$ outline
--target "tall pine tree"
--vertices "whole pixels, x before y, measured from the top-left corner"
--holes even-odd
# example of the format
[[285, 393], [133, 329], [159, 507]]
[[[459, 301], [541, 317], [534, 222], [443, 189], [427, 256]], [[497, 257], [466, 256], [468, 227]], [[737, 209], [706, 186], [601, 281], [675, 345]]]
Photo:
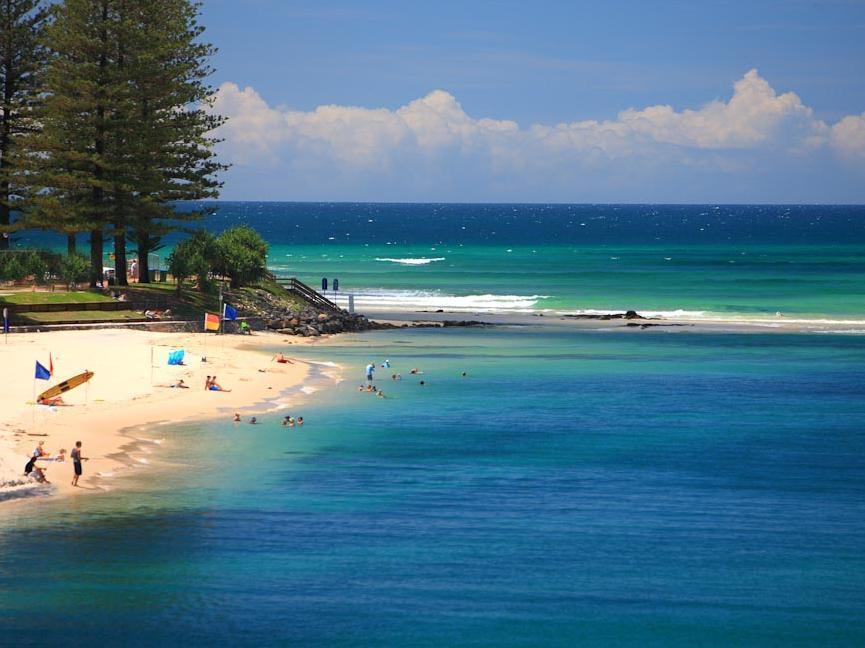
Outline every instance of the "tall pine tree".
[[47, 51], [42, 42], [43, 33], [49, 19], [49, 10], [41, 0], [0, 0], [0, 250], [8, 249], [12, 210], [20, 206], [27, 193], [28, 177], [26, 167], [28, 139], [37, 131], [38, 123], [34, 118], [34, 111], [38, 102], [40, 77], [46, 64]]
[[30, 225], [61, 228], [68, 232], [90, 232], [90, 285], [95, 286], [102, 278], [104, 234], [112, 214], [112, 197], [117, 194], [115, 186], [121, 179], [117, 146], [122, 140], [123, 120], [128, 111], [129, 93], [117, 63], [120, 0], [67, 0], [56, 6], [54, 22], [47, 28], [46, 41], [52, 51], [52, 58], [45, 75], [44, 91], [46, 96], [40, 117], [43, 129], [38, 141], [36, 178], [41, 189], [35, 210], [28, 219]]
[[67, 0], [59, 6], [54, 24], [48, 29], [47, 40], [54, 54], [43, 85], [46, 95], [38, 158], [40, 184], [39, 207], [31, 218], [32, 224], [90, 231], [92, 286], [101, 278], [104, 236], [113, 237], [117, 280], [126, 283], [126, 239], [130, 234], [138, 245], [142, 276], [147, 279], [147, 254], [176, 219], [193, 218], [199, 214], [176, 215], [172, 206], [175, 201], [217, 197], [220, 184], [214, 175], [225, 167], [214, 160], [212, 132], [222, 121], [208, 111], [212, 89], [206, 84], [213, 47], [198, 41], [203, 29], [196, 23], [200, 5], [184, 0]]
[[[136, 27], [129, 32], [128, 50], [136, 54], [128, 60], [128, 71], [135, 110], [129, 148], [128, 168], [135, 190], [129, 216], [125, 221], [128, 235], [138, 252], [140, 276], [146, 280], [149, 274], [149, 254], [160, 245], [160, 238], [179, 222], [200, 218], [198, 211], [175, 211], [174, 204], [179, 201], [199, 200], [217, 197], [221, 185], [216, 174], [227, 167], [215, 159], [213, 131], [224, 121], [209, 111], [214, 91], [206, 79], [212, 72], [207, 60], [215, 53], [215, 47], [200, 40], [204, 29], [198, 22], [200, 3], [187, 0], [164, 0], [157, 2], [130, 1], [134, 9], [131, 17]], [[122, 248], [120, 235], [115, 233], [115, 250]], [[120, 257], [118, 253], [117, 260], [119, 277]]]

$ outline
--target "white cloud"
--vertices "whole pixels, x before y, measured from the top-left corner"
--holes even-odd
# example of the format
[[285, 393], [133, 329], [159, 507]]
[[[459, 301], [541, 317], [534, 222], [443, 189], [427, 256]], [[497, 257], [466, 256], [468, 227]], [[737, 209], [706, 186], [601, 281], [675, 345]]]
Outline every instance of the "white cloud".
[[865, 111], [859, 115], [852, 115], [844, 117], [831, 128], [831, 139], [832, 145], [845, 154], [855, 157], [865, 158]]
[[793, 91], [779, 94], [753, 69], [736, 82], [729, 101], [714, 100], [697, 109], [676, 110], [667, 104], [624, 110], [614, 119], [602, 121], [586, 120], [553, 125], [535, 124], [522, 128], [515, 121], [475, 118], [467, 114], [453, 95], [438, 89], [397, 109], [325, 105], [308, 112], [270, 106], [254, 89], [226, 82], [219, 89], [213, 109], [230, 118], [218, 134], [225, 139], [223, 155], [238, 166], [307, 173], [304, 182], [333, 187], [335, 181], [347, 191], [374, 180], [385, 192], [396, 187], [406, 190], [393, 199], [405, 199], [414, 187], [485, 186], [489, 193], [521, 183], [528, 189], [583, 187], [586, 171], [626, 172], [633, 177], [652, 173], [661, 165], [670, 179], [674, 170], [698, 169], [726, 174], [745, 174], [772, 153], [781, 161], [787, 156], [818, 156], [823, 152], [839, 152], [847, 161], [865, 157], [865, 114], [848, 116], [831, 126], [818, 119]]

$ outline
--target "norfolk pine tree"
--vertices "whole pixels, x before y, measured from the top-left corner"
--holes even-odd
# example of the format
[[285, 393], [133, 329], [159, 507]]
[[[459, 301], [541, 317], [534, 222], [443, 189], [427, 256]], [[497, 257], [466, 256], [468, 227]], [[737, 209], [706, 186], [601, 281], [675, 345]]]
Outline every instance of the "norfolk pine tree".
[[45, 98], [40, 117], [43, 129], [38, 141], [36, 180], [40, 189], [35, 211], [28, 217], [29, 225], [90, 233], [90, 285], [95, 286], [102, 277], [104, 233], [113, 213], [112, 199], [119, 193], [117, 185], [123, 181], [118, 148], [128, 127], [123, 122], [129, 112], [129, 92], [118, 66], [119, 0], [68, 0], [55, 6], [55, 19], [46, 31], [46, 41], [52, 52], [43, 87]]
[[223, 121], [208, 111], [212, 89], [204, 82], [211, 71], [205, 62], [214, 48], [197, 40], [203, 29], [197, 25], [198, 5], [185, 0], [68, 0], [58, 8], [55, 24], [48, 30], [48, 42], [54, 53], [44, 87], [46, 94], [40, 154], [41, 206], [32, 223], [50, 227], [52, 223], [91, 232], [91, 286], [101, 278], [104, 234], [114, 235], [117, 280], [126, 283], [125, 241], [130, 232], [138, 245], [141, 274], [147, 279], [147, 254], [169, 228], [167, 220], [199, 217], [198, 213], [175, 215], [171, 201], [217, 197], [220, 184], [213, 176], [225, 166], [215, 161], [212, 149], [215, 142], [208, 134]]
[[[177, 201], [199, 200], [217, 197], [221, 186], [215, 175], [227, 166], [217, 162], [213, 148], [216, 142], [211, 134], [224, 120], [209, 110], [214, 92], [206, 81], [212, 70], [206, 61], [215, 53], [215, 47], [199, 40], [204, 30], [198, 23], [200, 3], [183, 0], [165, 0], [158, 2], [130, 1], [135, 8], [136, 26], [128, 49], [136, 54], [129, 59], [129, 75], [135, 105], [134, 131], [128, 151], [132, 182], [136, 189], [133, 208], [126, 223], [128, 237], [135, 243], [138, 255], [140, 276], [147, 280], [149, 273], [149, 253], [160, 246], [160, 238], [182, 221], [200, 218], [201, 213], [196, 211], [177, 212], [172, 205]], [[116, 237], [115, 250], [122, 244]]]
[[26, 197], [28, 180], [26, 169], [28, 139], [37, 129], [34, 113], [39, 97], [39, 81], [47, 60], [47, 51], [42, 42], [43, 32], [49, 19], [49, 10], [41, 0], [0, 0], [0, 250], [8, 249], [12, 210]]

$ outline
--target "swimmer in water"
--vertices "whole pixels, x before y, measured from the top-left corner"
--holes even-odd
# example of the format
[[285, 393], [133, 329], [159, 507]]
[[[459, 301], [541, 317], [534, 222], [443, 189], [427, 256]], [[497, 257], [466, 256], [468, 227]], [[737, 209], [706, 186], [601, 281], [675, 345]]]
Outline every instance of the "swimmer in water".
[[241, 417], [239, 413], [237, 412], [234, 413], [233, 420], [235, 422], [239, 422], [241, 421]]

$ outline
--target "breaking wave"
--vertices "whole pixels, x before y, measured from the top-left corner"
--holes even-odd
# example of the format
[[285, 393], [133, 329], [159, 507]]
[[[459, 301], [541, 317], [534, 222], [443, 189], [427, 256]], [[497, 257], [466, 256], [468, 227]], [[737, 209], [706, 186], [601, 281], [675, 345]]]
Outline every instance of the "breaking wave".
[[376, 258], [375, 261], [397, 263], [397, 264], [414, 266], [425, 265], [435, 262], [445, 260], [445, 257], [438, 257], [432, 258], [421, 257], [417, 258]]
[[[509, 295], [481, 294], [458, 296], [434, 291], [373, 289], [367, 289], [353, 293], [355, 310], [361, 312], [391, 311], [401, 312], [430, 311], [441, 310], [451, 312], [486, 312], [490, 313], [525, 312], [533, 312], [539, 301], [548, 298], [544, 295]], [[339, 294], [335, 296], [328, 295], [341, 306], [346, 307], [348, 303], [348, 294]]]

